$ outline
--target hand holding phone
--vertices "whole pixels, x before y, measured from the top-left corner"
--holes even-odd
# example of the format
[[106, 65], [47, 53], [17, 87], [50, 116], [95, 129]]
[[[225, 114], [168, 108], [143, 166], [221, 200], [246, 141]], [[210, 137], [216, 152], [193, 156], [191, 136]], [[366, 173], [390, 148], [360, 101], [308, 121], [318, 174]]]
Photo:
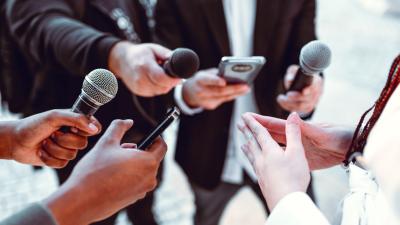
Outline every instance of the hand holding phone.
[[223, 57], [219, 65], [219, 75], [225, 79], [228, 83], [233, 84], [251, 84], [255, 79], [263, 67], [266, 62], [265, 57], [259, 56], [254, 56], [252, 57]]

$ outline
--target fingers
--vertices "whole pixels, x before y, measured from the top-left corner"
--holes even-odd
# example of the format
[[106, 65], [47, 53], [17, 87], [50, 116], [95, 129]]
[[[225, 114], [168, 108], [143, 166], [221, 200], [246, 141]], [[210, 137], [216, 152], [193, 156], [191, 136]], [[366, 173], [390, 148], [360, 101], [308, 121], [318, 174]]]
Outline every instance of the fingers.
[[216, 97], [221, 97], [238, 96], [243, 95], [249, 92], [250, 91], [250, 87], [248, 85], [242, 84], [239, 84], [235, 85], [230, 85], [223, 87], [208, 87], [208, 96], [211, 97], [215, 98]]
[[137, 144], [131, 143], [123, 143], [121, 146], [121, 148], [130, 149], [137, 149]]
[[243, 114], [242, 118], [247, 126], [250, 130], [260, 146], [263, 151], [267, 151], [267, 150], [276, 148], [280, 149], [280, 148], [277, 142], [275, 142], [267, 130], [259, 123], [252, 117], [248, 114]]
[[149, 60], [148, 62], [147, 75], [149, 79], [153, 85], [160, 87], [160, 93], [165, 93], [169, 92], [172, 88], [181, 83], [181, 79], [175, 78], [173, 78], [167, 75], [160, 65], [158, 64], [156, 60]]
[[44, 150], [47, 154], [47, 155], [56, 160], [71, 160], [75, 159], [78, 152], [78, 150], [70, 149], [62, 147], [54, 142], [54, 141], [50, 139], [46, 139], [42, 144], [43, 152]]
[[221, 77], [217, 76], [217, 71], [214, 67], [214, 69], [211, 69], [199, 72], [199, 75], [195, 78], [198, 79], [198, 82], [200, 85], [209, 86], [225, 87], [227, 85], [225, 80]]
[[45, 151], [40, 151], [39, 153], [39, 157], [45, 165], [49, 166], [50, 167], [57, 168], [61, 168], [65, 167], [68, 163], [68, 160], [63, 160], [55, 158], [50, 155]]
[[88, 143], [88, 141], [86, 137], [78, 135], [72, 133], [68, 133], [56, 132], [52, 135], [52, 137], [51, 139], [60, 146], [64, 148], [73, 149], [80, 149], [78, 150], [84, 149], [87, 147]]
[[297, 113], [293, 113], [291, 114], [290, 114], [287, 120], [286, 127], [287, 147], [286, 149], [288, 153], [289, 152], [301, 149], [303, 148], [301, 132], [300, 126], [301, 122], [301, 120]]
[[147, 44], [150, 48], [157, 59], [165, 60], [169, 58], [171, 56], [172, 52], [171, 50], [160, 45], [154, 44]]
[[114, 120], [99, 141], [100, 144], [110, 145], [115, 144], [120, 145], [121, 140], [125, 134], [133, 125], [133, 120]]
[[289, 89], [292, 84], [297, 72], [298, 71], [300, 67], [297, 65], [290, 65], [292, 66], [288, 67], [286, 74], [284, 78], [284, 86], [286, 90]]
[[285, 120], [267, 116], [263, 116], [258, 114], [253, 113], [249, 113], [250, 117], [251, 116], [258, 122], [263, 126], [268, 129], [269, 132], [284, 134], [285, 134], [285, 128], [286, 122]]
[[303, 97], [295, 97], [296, 94], [292, 94], [290, 98], [286, 95], [279, 95], [277, 99], [278, 104], [284, 109], [288, 111], [295, 112], [305, 113], [309, 113], [313, 111], [316, 104], [316, 101], [311, 100], [313, 99], [302, 101], [300, 101], [305, 99], [300, 99]]
[[160, 162], [164, 159], [167, 149], [167, 146], [164, 140], [160, 137], [158, 137], [154, 142], [148, 149], [147, 152], [151, 153], [159, 163]]
[[[71, 127], [70, 130], [71, 132], [81, 136], [87, 136], [85, 137], [93, 136], [93, 135], [84, 131], [78, 129], [74, 127]], [[93, 116], [90, 119], [91, 123], [97, 127], [98, 128], [98, 132], [96, 133], [99, 134], [102, 130], [102, 126], [100, 122]]]
[[240, 125], [238, 125], [238, 127], [241, 132], [246, 140], [246, 145], [245, 150], [249, 151], [252, 157], [260, 157], [262, 150], [256, 140], [252, 133], [246, 125], [242, 124]]
[[99, 133], [98, 122], [96, 121], [97, 122], [92, 121], [85, 116], [77, 113], [72, 112], [68, 110], [52, 110], [43, 114], [45, 120], [52, 126], [57, 130], [62, 127], [65, 126], [74, 127], [78, 129], [91, 135], [95, 135]]

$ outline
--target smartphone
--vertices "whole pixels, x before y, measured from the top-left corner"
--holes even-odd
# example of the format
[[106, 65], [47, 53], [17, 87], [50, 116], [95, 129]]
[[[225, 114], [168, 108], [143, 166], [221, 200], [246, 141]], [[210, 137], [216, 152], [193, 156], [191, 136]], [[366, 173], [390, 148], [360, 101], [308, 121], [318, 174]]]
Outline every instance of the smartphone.
[[168, 111], [166, 116], [165, 119], [160, 122], [153, 131], [151, 131], [149, 135], [148, 135], [144, 138], [138, 143], [137, 148], [141, 150], [146, 150], [155, 140], [158, 137], [171, 125], [177, 120], [178, 120], [180, 116], [180, 112], [178, 108], [174, 107], [175, 108], [172, 108]]
[[219, 75], [225, 79], [228, 83], [233, 84], [240, 84], [242, 83], [247, 84], [251, 84], [255, 79], [264, 65], [265, 65], [266, 61], [265, 57], [261, 56], [254, 56], [252, 57], [223, 57], [219, 65]]

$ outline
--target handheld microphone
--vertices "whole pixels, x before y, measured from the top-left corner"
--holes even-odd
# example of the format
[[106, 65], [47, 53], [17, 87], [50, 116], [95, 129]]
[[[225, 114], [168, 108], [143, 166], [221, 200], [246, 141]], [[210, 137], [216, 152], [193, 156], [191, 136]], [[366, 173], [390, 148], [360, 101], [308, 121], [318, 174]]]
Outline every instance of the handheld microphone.
[[[93, 116], [99, 107], [107, 103], [113, 99], [116, 95], [118, 91], [118, 83], [116, 77], [110, 71], [103, 69], [95, 69], [87, 75], [84, 80], [80, 94], [73, 105], [71, 111], [77, 113], [82, 114], [88, 117]], [[59, 130], [65, 133], [69, 132], [69, 127], [63, 127]]]
[[297, 91], [301, 92], [303, 89], [311, 84], [313, 80], [313, 75], [323, 72], [331, 63], [331, 50], [327, 45], [320, 41], [312, 41], [303, 47], [301, 51], [299, 59], [300, 63], [300, 68], [296, 74], [292, 84], [287, 91]]
[[198, 56], [193, 50], [185, 48], [178, 48], [173, 51], [173, 52], [170, 58], [165, 61], [163, 65], [162, 65], [166, 74], [172, 77], [176, 78], [180, 78], [187, 79], [194, 75], [198, 70], [200, 65], [200, 61]]

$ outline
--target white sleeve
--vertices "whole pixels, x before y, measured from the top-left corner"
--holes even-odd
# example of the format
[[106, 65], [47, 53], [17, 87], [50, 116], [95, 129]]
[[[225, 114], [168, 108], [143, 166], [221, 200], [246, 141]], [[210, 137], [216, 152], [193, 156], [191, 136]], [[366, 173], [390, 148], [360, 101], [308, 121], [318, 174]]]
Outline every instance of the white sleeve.
[[177, 105], [184, 114], [189, 115], [191, 116], [202, 112], [204, 110], [201, 108], [192, 108], [186, 104], [183, 98], [182, 91], [183, 85], [181, 84], [179, 85], [177, 85], [174, 90], [174, 98]]
[[266, 225], [282, 225], [280, 224], [289, 225], [330, 225], [328, 221], [321, 212], [312, 201], [308, 195], [302, 192], [294, 192], [284, 197], [277, 205], [273, 210], [268, 218]]

